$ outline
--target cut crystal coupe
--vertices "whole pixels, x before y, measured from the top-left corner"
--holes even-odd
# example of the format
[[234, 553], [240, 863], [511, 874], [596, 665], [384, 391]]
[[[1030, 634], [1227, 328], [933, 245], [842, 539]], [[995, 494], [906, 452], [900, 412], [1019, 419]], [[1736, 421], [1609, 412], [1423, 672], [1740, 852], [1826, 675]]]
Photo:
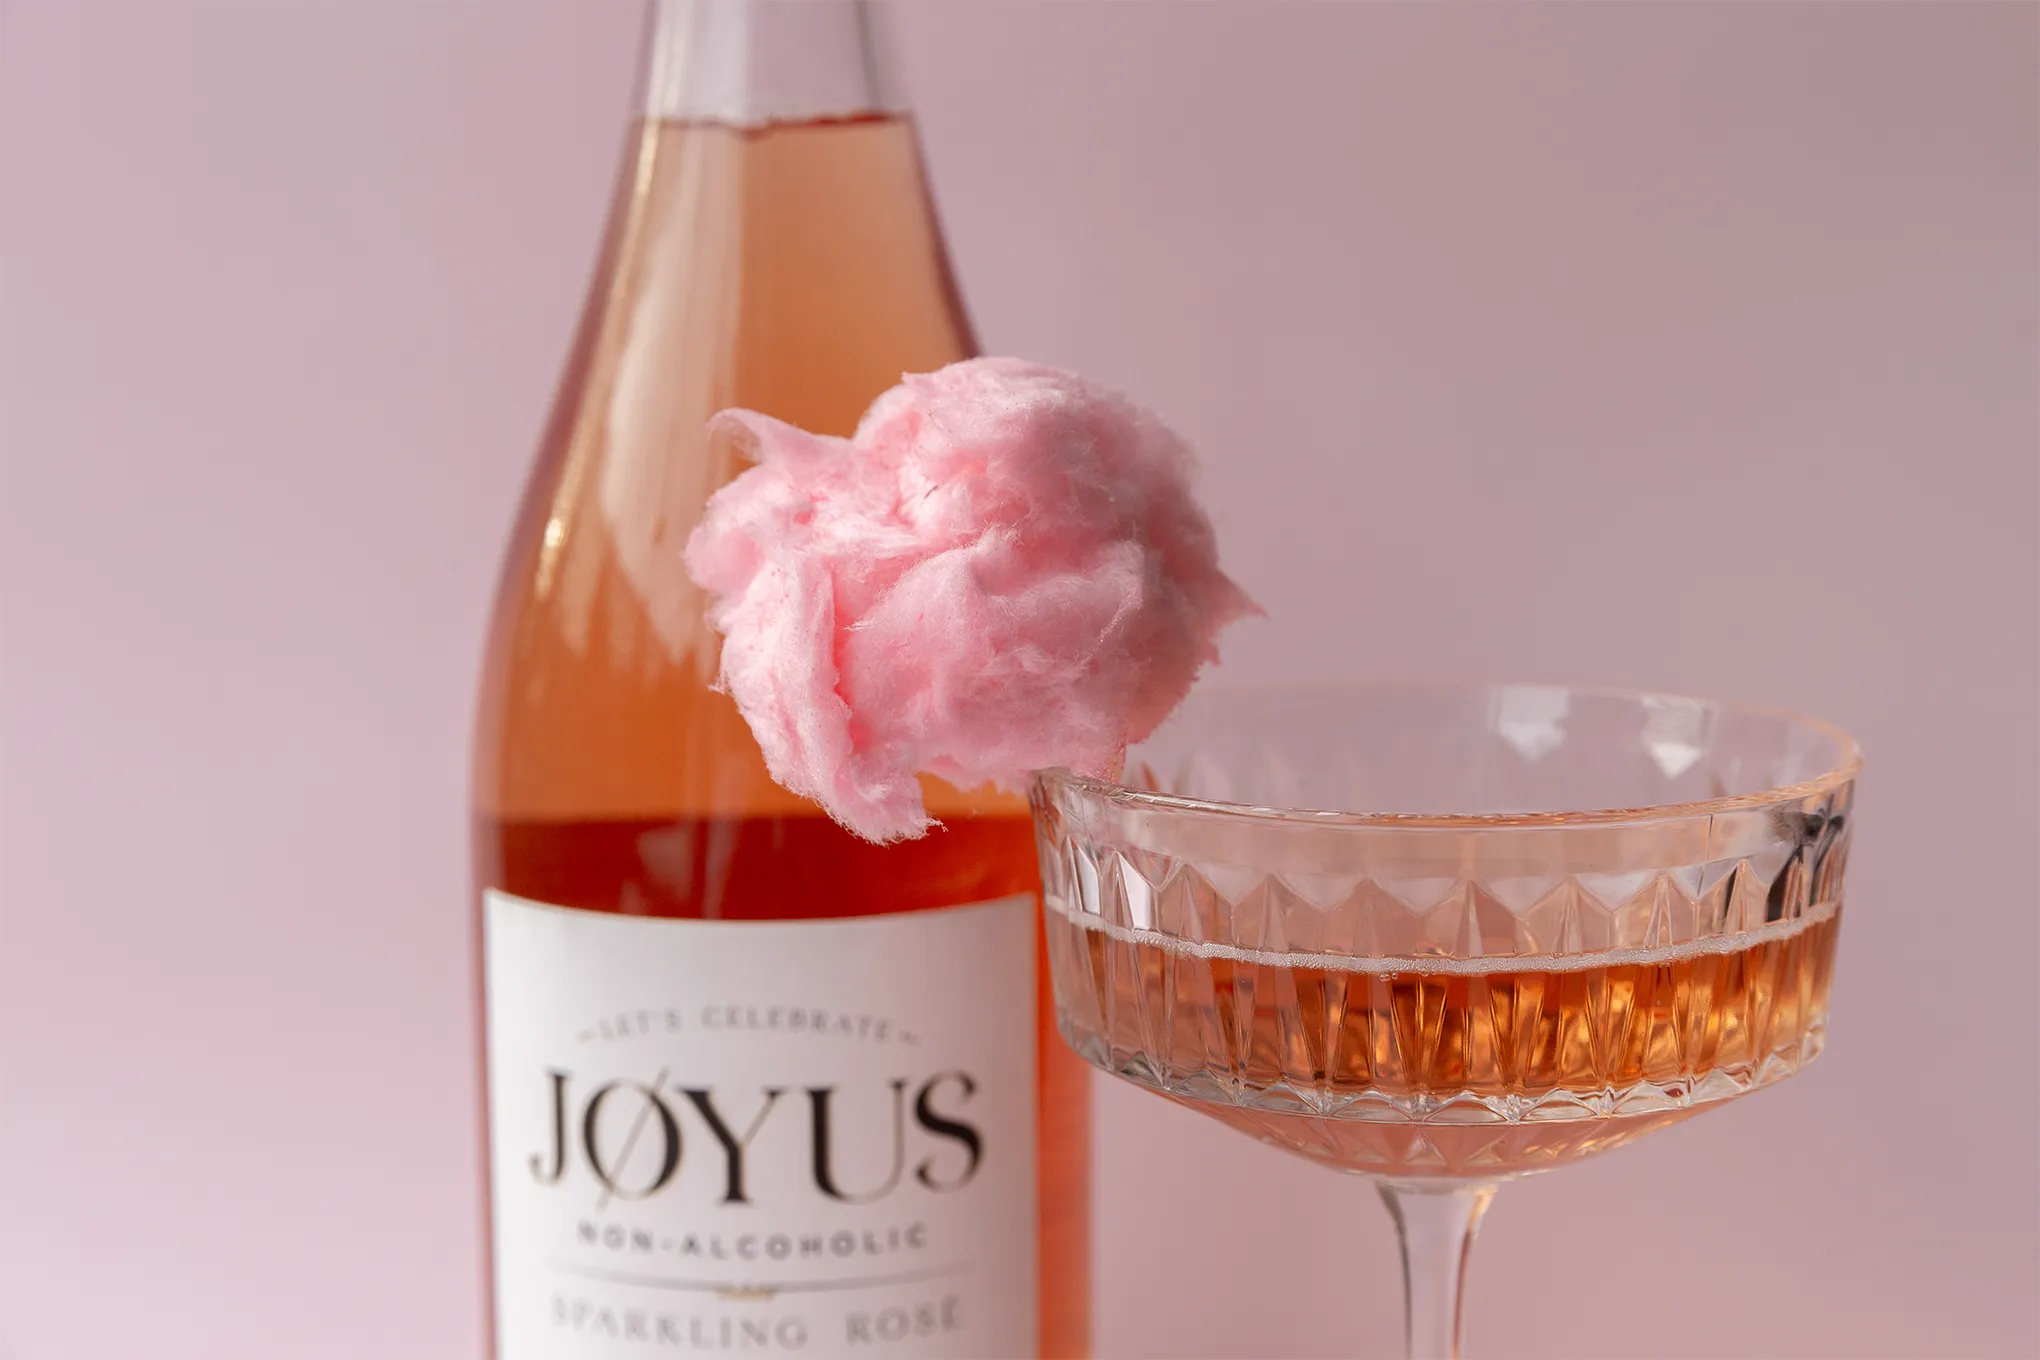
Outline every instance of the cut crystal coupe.
[[1364, 685], [1196, 691], [1164, 729], [1129, 752], [1121, 783], [1042, 771], [1032, 788], [1056, 1008], [1062, 1036], [1089, 1062], [1277, 1146], [1374, 1180], [1400, 1233], [1411, 1357], [1457, 1356], [1465, 1257], [1497, 1184], [1607, 1150], [1798, 1072], [1823, 1046], [1859, 751], [1843, 731], [1784, 713], [1675, 696], [1540, 686]]

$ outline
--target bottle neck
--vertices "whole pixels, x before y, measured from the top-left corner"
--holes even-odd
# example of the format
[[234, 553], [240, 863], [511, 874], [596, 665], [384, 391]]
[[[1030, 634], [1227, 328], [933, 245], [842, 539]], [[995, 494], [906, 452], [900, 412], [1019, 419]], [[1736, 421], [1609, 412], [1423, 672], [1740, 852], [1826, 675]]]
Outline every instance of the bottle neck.
[[652, 0], [645, 56], [646, 117], [656, 120], [702, 121], [741, 126], [810, 121], [905, 109], [888, 86], [878, 33], [864, 0]]

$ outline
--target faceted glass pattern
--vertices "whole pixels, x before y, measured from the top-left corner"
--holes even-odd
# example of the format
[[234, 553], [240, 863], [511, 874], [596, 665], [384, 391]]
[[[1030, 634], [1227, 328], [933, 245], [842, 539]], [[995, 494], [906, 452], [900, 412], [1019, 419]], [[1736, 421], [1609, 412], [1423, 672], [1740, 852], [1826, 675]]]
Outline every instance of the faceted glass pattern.
[[1385, 687], [1202, 692], [1159, 734], [1131, 752], [1123, 785], [1046, 772], [1033, 789], [1058, 1017], [1064, 1037], [1093, 1065], [1181, 1100], [1267, 1141], [1348, 1169], [1401, 1180], [1494, 1179], [1535, 1171], [1610, 1147], [1794, 1072], [1821, 1051], [1850, 830], [1855, 749], [1843, 733], [1788, 716], [1679, 698], [1534, 687]]

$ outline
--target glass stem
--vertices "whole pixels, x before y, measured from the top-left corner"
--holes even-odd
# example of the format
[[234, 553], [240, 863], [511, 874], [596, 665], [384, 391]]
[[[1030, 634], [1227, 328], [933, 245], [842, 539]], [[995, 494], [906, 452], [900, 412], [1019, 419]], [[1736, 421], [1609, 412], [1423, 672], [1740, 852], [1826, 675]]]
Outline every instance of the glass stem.
[[1494, 1182], [1382, 1182], [1376, 1186], [1397, 1226], [1405, 1277], [1406, 1347], [1409, 1360], [1458, 1360], [1460, 1349], [1461, 1304], [1470, 1249], [1480, 1221], [1497, 1188]]

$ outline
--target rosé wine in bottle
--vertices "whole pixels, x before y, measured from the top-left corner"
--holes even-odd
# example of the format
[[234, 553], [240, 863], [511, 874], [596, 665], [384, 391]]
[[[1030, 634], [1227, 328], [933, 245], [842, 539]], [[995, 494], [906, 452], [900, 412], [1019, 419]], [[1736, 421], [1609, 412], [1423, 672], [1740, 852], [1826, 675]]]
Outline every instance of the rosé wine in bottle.
[[742, 405], [821, 432], [849, 433], [869, 401], [908, 372], [930, 370], [974, 353], [924, 179], [913, 123], [881, 94], [862, 5], [669, 0], [655, 7], [646, 45], [646, 113], [631, 128], [604, 243], [503, 570], [478, 710], [474, 843], [484, 1027], [492, 1353], [502, 1356], [617, 1357], [715, 1351], [890, 1356], [1076, 1356], [1088, 1352], [1088, 1086], [1082, 1064], [1052, 1032], [1032, 831], [1024, 801], [928, 786], [930, 811], [946, 825], [923, 840], [881, 847], [858, 841], [772, 781], [735, 705], [712, 688], [719, 652], [681, 553], [709, 495], [741, 469], [734, 450], [704, 433], [715, 410]]

